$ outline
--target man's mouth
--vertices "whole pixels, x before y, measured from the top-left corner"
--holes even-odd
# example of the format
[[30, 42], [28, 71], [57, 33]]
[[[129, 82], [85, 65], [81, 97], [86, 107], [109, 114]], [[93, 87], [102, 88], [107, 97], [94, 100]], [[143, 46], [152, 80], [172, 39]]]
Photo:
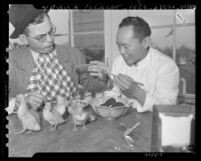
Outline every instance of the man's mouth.
[[48, 46], [45, 48], [49, 48], [48, 49], [53, 47], [53, 45]]
[[50, 48], [54, 47], [54, 43], [50, 43], [52, 44], [48, 44], [45, 48]]

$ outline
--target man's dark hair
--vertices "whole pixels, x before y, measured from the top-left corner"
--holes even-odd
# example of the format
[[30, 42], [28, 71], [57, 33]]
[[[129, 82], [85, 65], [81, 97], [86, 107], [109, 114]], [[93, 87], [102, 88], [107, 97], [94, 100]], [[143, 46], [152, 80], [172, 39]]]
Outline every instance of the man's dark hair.
[[146, 36], [150, 36], [151, 34], [151, 30], [149, 24], [143, 19], [139, 17], [126, 17], [126, 19], [125, 17], [119, 25], [119, 28], [126, 26], [133, 26], [133, 30], [135, 34], [135, 37], [141, 42]]
[[39, 24], [43, 22], [45, 18], [46, 17], [50, 18], [48, 14], [46, 13], [48, 12], [44, 12], [39, 15], [29, 23], [29, 24], [25, 29], [23, 33], [27, 35], [29, 32], [30, 32], [28, 28], [30, 24], [37, 25], [35, 24]]

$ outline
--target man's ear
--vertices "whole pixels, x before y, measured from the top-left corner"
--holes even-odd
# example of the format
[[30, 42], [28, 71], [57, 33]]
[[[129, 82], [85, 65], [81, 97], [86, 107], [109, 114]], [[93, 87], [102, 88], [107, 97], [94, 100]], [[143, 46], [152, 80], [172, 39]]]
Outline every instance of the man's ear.
[[20, 34], [19, 37], [20, 40], [23, 44], [28, 45], [27, 36], [24, 34]]
[[150, 47], [151, 42], [151, 38], [148, 36], [144, 38], [143, 41], [143, 46], [146, 50], [149, 46]]

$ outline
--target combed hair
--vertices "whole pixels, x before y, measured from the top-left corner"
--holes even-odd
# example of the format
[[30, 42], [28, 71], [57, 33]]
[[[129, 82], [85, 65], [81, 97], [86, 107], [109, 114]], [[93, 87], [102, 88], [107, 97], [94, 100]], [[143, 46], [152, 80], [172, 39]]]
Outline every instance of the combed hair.
[[149, 24], [143, 19], [139, 17], [126, 17], [126, 19], [125, 17], [119, 25], [119, 28], [126, 26], [131, 26], [129, 25], [133, 26], [133, 29], [136, 36], [135, 36], [140, 42], [146, 37], [151, 35], [151, 30]]

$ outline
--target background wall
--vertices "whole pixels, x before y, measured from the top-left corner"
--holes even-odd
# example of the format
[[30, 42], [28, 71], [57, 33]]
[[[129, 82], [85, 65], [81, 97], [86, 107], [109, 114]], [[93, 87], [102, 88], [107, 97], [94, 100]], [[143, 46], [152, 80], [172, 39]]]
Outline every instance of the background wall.
[[56, 29], [56, 34], [66, 34], [63, 36], [59, 36], [55, 37], [55, 42], [58, 44], [64, 44], [68, 45], [69, 43], [69, 36], [67, 35], [69, 32], [69, 10], [61, 10], [58, 9], [54, 10], [50, 10], [49, 13], [48, 13], [50, 17], [52, 22], [56, 27], [57, 31]]

